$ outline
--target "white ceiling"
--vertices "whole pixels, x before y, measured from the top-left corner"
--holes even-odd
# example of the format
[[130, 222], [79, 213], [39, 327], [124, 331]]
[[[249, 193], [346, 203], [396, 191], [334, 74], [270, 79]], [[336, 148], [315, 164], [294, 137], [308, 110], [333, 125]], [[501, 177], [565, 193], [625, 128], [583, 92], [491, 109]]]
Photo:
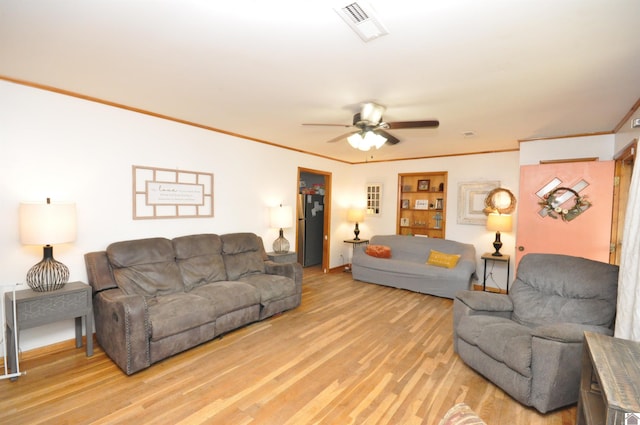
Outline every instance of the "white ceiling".
[[[0, 76], [52, 87], [312, 153], [349, 162], [359, 162], [514, 149], [518, 149], [518, 140], [612, 131], [640, 98], [640, 0], [369, 0], [390, 33], [365, 44], [332, 9], [350, 1], [312, 0], [124, 0], [0, 0]], [[349, 128], [301, 126], [305, 123], [349, 124], [364, 101], [375, 101], [386, 106], [385, 121], [440, 119], [440, 128], [390, 130], [402, 142], [365, 153], [351, 148], [346, 142], [326, 143]], [[464, 137], [466, 131], [475, 131], [475, 137]]]

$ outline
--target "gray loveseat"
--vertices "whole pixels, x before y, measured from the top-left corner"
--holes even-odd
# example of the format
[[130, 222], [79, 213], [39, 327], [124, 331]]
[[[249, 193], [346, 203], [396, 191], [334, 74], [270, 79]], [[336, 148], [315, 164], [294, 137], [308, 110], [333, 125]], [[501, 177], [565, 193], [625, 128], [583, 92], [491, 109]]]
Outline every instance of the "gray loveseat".
[[89, 282], [92, 287], [97, 341], [111, 359], [128, 375], [148, 367], [152, 364], [237, 328], [298, 306], [301, 301], [302, 267], [297, 263], [277, 264], [267, 259], [261, 238], [251, 233], [236, 233], [227, 235], [203, 234], [180, 237], [174, 239], [154, 238], [117, 242], [109, 245], [105, 251], [86, 253], [85, 258]]
[[520, 260], [515, 281], [508, 295], [475, 291], [462, 291], [456, 294], [453, 311], [454, 331], [454, 349], [465, 363], [493, 382], [518, 401], [543, 413], [574, 403], [578, 400], [584, 330], [611, 335], [616, 311], [618, 266], [577, 257], [553, 254], [527, 254]]
[[[353, 278], [357, 280], [384, 285], [447, 298], [454, 298], [456, 291], [463, 289], [469, 289], [472, 282], [476, 277], [476, 266], [475, 249], [474, 245], [443, 239], [398, 235], [378, 235], [371, 238], [370, 245], [380, 245], [391, 248], [391, 258], [379, 258], [371, 256], [365, 253], [366, 247], [361, 245], [354, 248], [352, 263], [352, 270]], [[448, 254], [456, 254], [461, 255], [457, 264], [453, 269], [431, 265], [426, 263], [430, 255], [431, 249]]]

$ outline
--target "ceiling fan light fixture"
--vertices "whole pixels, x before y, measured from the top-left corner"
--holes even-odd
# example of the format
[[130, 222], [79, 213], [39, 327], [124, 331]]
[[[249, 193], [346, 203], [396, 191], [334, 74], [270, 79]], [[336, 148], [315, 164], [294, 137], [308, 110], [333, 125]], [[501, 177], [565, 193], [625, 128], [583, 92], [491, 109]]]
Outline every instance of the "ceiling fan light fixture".
[[362, 151], [369, 151], [373, 146], [377, 149], [383, 146], [387, 139], [383, 136], [378, 134], [371, 131], [365, 131], [361, 132], [355, 133], [348, 137], [347, 139], [349, 143], [354, 149], [358, 149]]
[[369, 131], [365, 133], [364, 142], [370, 146], [368, 147], [375, 146], [377, 150], [378, 149], [383, 146], [387, 139], [383, 136], [374, 132], [370, 131]]
[[361, 120], [371, 124], [372, 125], [377, 125], [381, 120], [384, 112], [386, 108], [383, 106], [373, 103], [365, 103], [362, 108], [360, 116]]
[[364, 140], [361, 134], [362, 133], [354, 133], [347, 138], [349, 144], [355, 149], [360, 149], [363, 144], [363, 140]]

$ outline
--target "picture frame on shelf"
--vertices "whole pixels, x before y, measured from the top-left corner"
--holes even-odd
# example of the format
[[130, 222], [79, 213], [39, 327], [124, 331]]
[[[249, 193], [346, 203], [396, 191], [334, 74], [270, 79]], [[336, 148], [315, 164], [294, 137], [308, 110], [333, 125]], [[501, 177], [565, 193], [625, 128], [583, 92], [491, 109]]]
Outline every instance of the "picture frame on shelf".
[[416, 200], [415, 203], [415, 209], [422, 210], [428, 210], [429, 208], [429, 201], [425, 199], [423, 200]]
[[410, 200], [408, 199], [402, 199], [401, 202], [401, 208], [404, 209], [409, 209], [410, 207]]
[[400, 221], [400, 225], [403, 227], [407, 227], [411, 224], [409, 224], [409, 219], [407, 218], [401, 218]]
[[425, 179], [421, 180], [418, 180], [417, 189], [419, 191], [430, 191], [430, 179]]

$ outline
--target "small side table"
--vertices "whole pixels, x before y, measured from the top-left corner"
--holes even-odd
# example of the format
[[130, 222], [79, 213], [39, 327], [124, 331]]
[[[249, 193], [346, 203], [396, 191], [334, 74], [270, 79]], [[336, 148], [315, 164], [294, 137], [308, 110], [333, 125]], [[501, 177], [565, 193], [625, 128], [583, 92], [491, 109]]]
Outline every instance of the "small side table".
[[278, 263], [292, 263], [297, 262], [297, 253], [295, 252], [277, 253], [273, 252], [269, 252], [268, 251], [267, 256], [271, 261]]
[[[368, 245], [370, 240], [366, 239], [362, 239], [354, 240], [356, 239], [352, 239], [350, 240], [344, 240], [344, 243], [347, 243], [352, 245], [352, 252], [355, 248], [355, 247], [363, 244]], [[345, 268], [345, 272], [350, 272], [352, 267], [351, 260]]]
[[582, 368], [578, 403], [576, 415], [576, 425], [616, 425], [637, 423], [640, 415], [640, 389], [637, 384], [640, 380], [640, 343], [628, 340], [615, 338], [592, 332], [584, 332], [585, 338], [583, 347]]
[[510, 255], [504, 254], [501, 256], [493, 256], [492, 253], [485, 253], [480, 257], [484, 260], [483, 283], [483, 291], [487, 290], [486, 289], [487, 271], [487, 261], [500, 262], [506, 262], [507, 266], [506, 291], [507, 295], [509, 292], [509, 286], [510, 264]]
[[[15, 291], [16, 320], [17, 324], [16, 329], [13, 329], [13, 292], [5, 293], [6, 336], [7, 346], [7, 365], [12, 372], [17, 369], [14, 344], [19, 340], [19, 334], [20, 330], [36, 327], [58, 321], [75, 318], [75, 326], [76, 348], [82, 347], [82, 319], [84, 318], [86, 337], [86, 357], [93, 356], [93, 335], [92, 291], [90, 286], [82, 282], [69, 282], [62, 288], [54, 291], [44, 292], [37, 292], [30, 289]], [[14, 332], [17, 336], [14, 342]], [[15, 381], [18, 377], [10, 379]]]

